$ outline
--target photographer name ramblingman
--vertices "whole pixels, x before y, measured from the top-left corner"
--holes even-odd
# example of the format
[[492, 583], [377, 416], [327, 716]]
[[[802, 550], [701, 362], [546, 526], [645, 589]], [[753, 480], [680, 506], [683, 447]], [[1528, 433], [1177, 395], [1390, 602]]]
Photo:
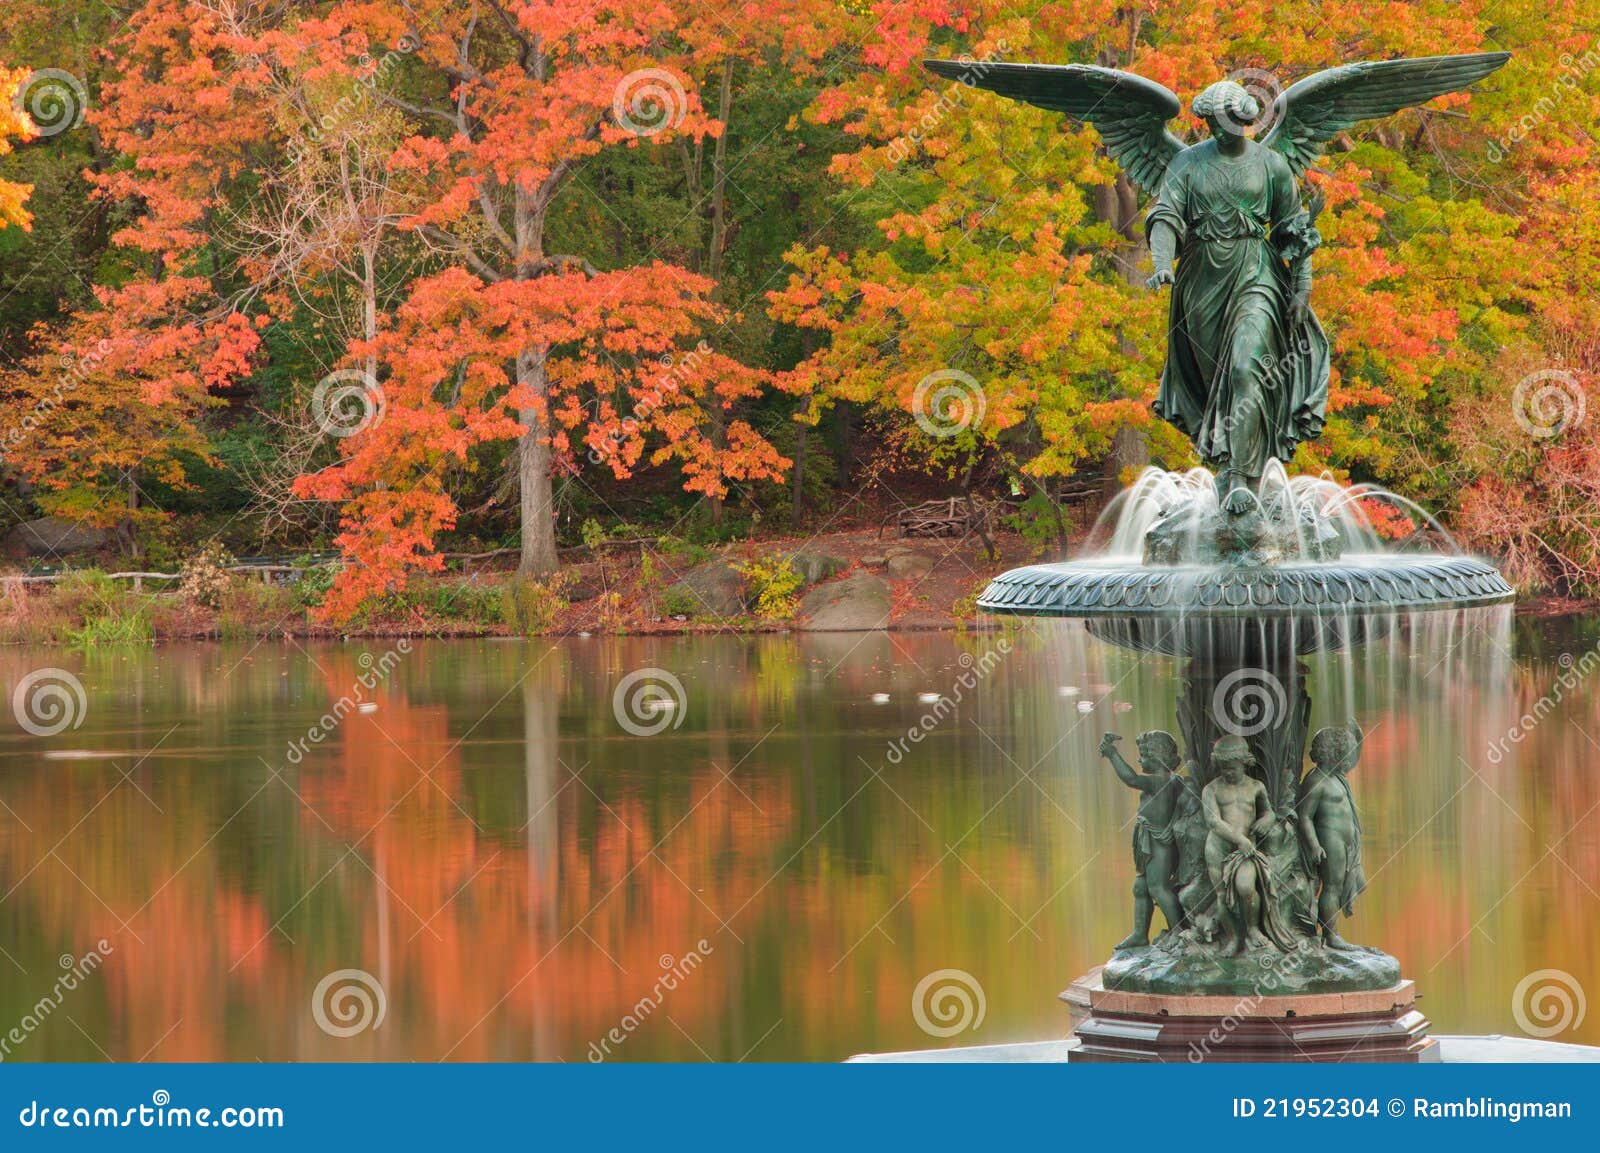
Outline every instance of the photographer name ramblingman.
[[1419, 1118], [1496, 1118], [1515, 1123], [1525, 1119], [1550, 1119], [1571, 1118], [1571, 1102], [1500, 1101], [1487, 1097], [1470, 1098], [1461, 1100], [1437, 1100], [1418, 1097], [1413, 1099], [1411, 1116]]

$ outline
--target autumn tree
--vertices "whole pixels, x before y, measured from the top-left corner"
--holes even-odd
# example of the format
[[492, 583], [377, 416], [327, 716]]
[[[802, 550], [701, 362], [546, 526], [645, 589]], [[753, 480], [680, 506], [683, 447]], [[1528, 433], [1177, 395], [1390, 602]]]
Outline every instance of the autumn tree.
[[161, 511], [145, 509], [141, 496], [146, 481], [183, 486], [186, 459], [206, 455], [206, 438], [198, 419], [230, 384], [248, 370], [259, 339], [255, 326], [229, 302], [209, 244], [209, 225], [227, 184], [247, 168], [247, 151], [266, 128], [251, 98], [249, 76], [231, 73], [218, 64], [240, 48], [205, 6], [182, 0], [152, 0], [134, 12], [111, 46], [119, 66], [104, 80], [88, 116], [113, 150], [129, 162], [90, 176], [96, 197], [138, 205], [139, 214], [112, 237], [122, 263], [121, 275], [95, 289], [95, 306], [74, 313], [61, 328], [36, 334], [40, 352], [7, 379], [9, 425], [28, 429], [7, 454], [9, 462], [40, 487], [39, 504], [76, 520], [126, 527], [137, 549], [136, 526]]
[[548, 251], [545, 234], [552, 207], [583, 161], [607, 148], [652, 146], [716, 135], [720, 126], [706, 115], [689, 77], [693, 54], [676, 40], [676, 18], [667, 8], [485, 0], [481, 4], [414, 6], [404, 32], [418, 43], [417, 58], [438, 76], [434, 98], [395, 103], [431, 129], [404, 142], [393, 163], [429, 182], [429, 199], [407, 223], [454, 266], [415, 282], [393, 332], [372, 346], [384, 350], [386, 418], [346, 441], [347, 460], [300, 482], [302, 494], [349, 501], [339, 544], [363, 563], [348, 570], [329, 611], [348, 611], [355, 597], [402, 582], [409, 567], [435, 568], [434, 540], [456, 517], [440, 468], [471, 465], [472, 446], [516, 437], [523, 574], [544, 575], [557, 570], [552, 476], [586, 453], [624, 477], [644, 458], [679, 461], [688, 490], [718, 498], [732, 479], [779, 476], [786, 462], [744, 421], [727, 422], [720, 445], [706, 434], [706, 408], [726, 408], [761, 389], [762, 375], [691, 339], [719, 320], [708, 279], [664, 264], [605, 271], [584, 253]]
[[[18, 106], [17, 95], [30, 74], [24, 70], [10, 70], [0, 66], [0, 158], [12, 153], [14, 140], [25, 140], [35, 133], [25, 114]], [[17, 182], [0, 179], [0, 228], [14, 226], [26, 229], [30, 227], [31, 217], [24, 205], [32, 187]]]
[[[427, 255], [400, 227], [418, 203], [411, 179], [389, 162], [414, 126], [389, 98], [399, 88], [416, 45], [394, 26], [395, 43], [374, 42], [365, 28], [353, 27], [336, 8], [327, 14], [258, 28], [256, 57], [275, 129], [275, 148], [255, 164], [256, 188], [231, 218], [224, 239], [282, 332], [292, 333], [307, 355], [293, 364], [286, 398], [260, 408], [266, 435], [251, 447], [248, 470], [254, 514], [267, 535], [289, 536], [308, 527], [307, 503], [293, 492], [296, 479], [336, 459], [337, 435], [376, 413], [379, 365], [370, 345], [379, 334], [379, 316], [399, 301]], [[250, 38], [250, 26], [237, 9], [225, 16], [241, 42]], [[303, 380], [293, 369], [324, 354], [326, 370]], [[330, 371], [361, 345], [370, 350], [347, 370]]]
[[[1512, 0], [1495, 10], [1495, 36], [1514, 51], [1499, 83], [1472, 103], [1482, 135], [1461, 164], [1461, 180], [1482, 199], [1467, 206], [1440, 197], [1419, 207], [1437, 221], [1427, 236], [1462, 319], [1457, 352], [1438, 379], [1440, 386], [1409, 425], [1404, 464], [1434, 493], [1468, 544], [1502, 558], [1518, 584], [1581, 596], [1600, 593], [1600, 400], [1595, 388], [1600, 375], [1600, 239], [1594, 208], [1600, 195], [1599, 152], [1591, 129], [1600, 113], [1600, 63], [1592, 6], [1562, 0], [1549, 4]], [[1489, 212], [1498, 228], [1493, 245], [1462, 243], [1472, 223]]]

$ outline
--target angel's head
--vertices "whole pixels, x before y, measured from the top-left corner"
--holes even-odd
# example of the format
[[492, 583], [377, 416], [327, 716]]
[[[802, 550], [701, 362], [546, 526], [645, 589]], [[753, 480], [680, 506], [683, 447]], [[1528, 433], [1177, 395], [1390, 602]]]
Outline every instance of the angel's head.
[[1259, 117], [1261, 110], [1259, 103], [1244, 87], [1234, 81], [1224, 80], [1210, 85], [1193, 100], [1192, 109], [1195, 115], [1206, 121], [1214, 136], [1244, 136], [1247, 127]]

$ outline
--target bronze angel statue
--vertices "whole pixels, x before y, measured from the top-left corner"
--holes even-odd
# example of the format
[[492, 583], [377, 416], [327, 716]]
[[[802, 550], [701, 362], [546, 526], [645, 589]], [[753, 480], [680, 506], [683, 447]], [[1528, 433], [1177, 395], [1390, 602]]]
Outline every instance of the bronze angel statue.
[[1320, 197], [1303, 209], [1298, 181], [1333, 137], [1364, 120], [1382, 117], [1470, 85], [1503, 65], [1509, 53], [1484, 53], [1347, 64], [1314, 74], [1278, 94], [1267, 116], [1243, 85], [1227, 80], [1210, 85], [1192, 102], [1193, 113], [1207, 124], [1212, 138], [1187, 146], [1165, 126], [1182, 110], [1178, 96], [1160, 84], [1131, 73], [1094, 66], [926, 61], [931, 72], [1094, 124], [1110, 154], [1140, 188], [1155, 197], [1144, 222], [1155, 266], [1150, 287], [1172, 286], [1168, 350], [1154, 412], [1184, 432], [1217, 477], [1218, 498], [1230, 513], [1245, 512], [1269, 459], [1290, 460], [1298, 443], [1319, 437], [1326, 412], [1329, 365], [1328, 342], [1310, 306], [1311, 253], [1321, 242], [1314, 225]]

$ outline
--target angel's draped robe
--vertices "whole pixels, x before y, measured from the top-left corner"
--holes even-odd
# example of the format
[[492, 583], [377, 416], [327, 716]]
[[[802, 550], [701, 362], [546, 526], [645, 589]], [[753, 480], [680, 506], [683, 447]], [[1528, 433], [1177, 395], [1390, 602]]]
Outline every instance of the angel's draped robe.
[[1280, 153], [1251, 141], [1237, 159], [1223, 154], [1213, 139], [1187, 149], [1174, 158], [1146, 219], [1147, 235], [1160, 223], [1171, 227], [1178, 238], [1177, 267], [1171, 300], [1168, 352], [1154, 412], [1190, 436], [1203, 460], [1215, 470], [1230, 466], [1240, 478], [1259, 479], [1269, 459], [1290, 460], [1298, 443], [1319, 436], [1325, 418], [1329, 372], [1327, 339], [1309, 307], [1299, 328], [1290, 331], [1291, 270], [1279, 252], [1301, 214], [1296, 180]]

